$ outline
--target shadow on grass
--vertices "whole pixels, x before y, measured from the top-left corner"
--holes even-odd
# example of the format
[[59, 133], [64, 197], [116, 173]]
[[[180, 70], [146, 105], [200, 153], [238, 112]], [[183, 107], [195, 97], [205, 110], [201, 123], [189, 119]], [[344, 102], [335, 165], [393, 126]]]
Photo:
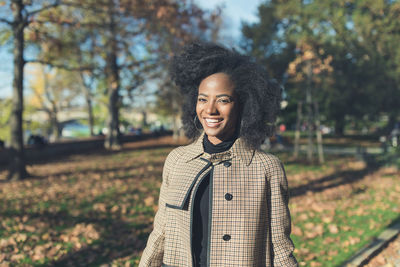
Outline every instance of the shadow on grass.
[[[95, 240], [89, 245], [85, 245], [80, 249], [75, 251], [71, 251], [55, 260], [50, 258], [49, 261], [43, 264], [33, 264], [36, 266], [99, 266], [103, 264], [110, 264], [113, 260], [138, 255], [144, 248], [146, 238], [150, 230], [146, 230], [151, 226], [151, 222], [143, 222], [133, 225], [128, 223], [118, 216], [112, 217], [105, 212], [91, 211], [84, 215], [74, 216], [67, 211], [51, 212], [46, 211], [39, 213], [31, 213], [11, 212], [2, 214], [6, 216], [27, 216], [31, 219], [39, 219], [50, 224], [52, 229], [56, 229], [57, 234], [61, 234], [60, 229], [72, 228], [78, 224], [82, 223], [95, 225], [95, 229], [103, 229], [99, 232], [100, 236], [99, 239]], [[64, 246], [67, 244], [64, 241]]]
[[104, 264], [110, 263], [114, 260], [139, 254], [139, 252], [144, 248], [144, 239], [143, 234], [137, 234], [138, 228], [146, 228], [147, 224], [139, 225], [135, 227], [119, 219], [111, 218], [100, 219], [95, 216], [94, 218], [82, 217], [71, 217], [72, 226], [78, 223], [91, 223], [104, 228], [105, 229], [101, 237], [90, 245], [84, 247], [76, 251], [70, 252], [55, 261], [51, 262], [50, 266], [98, 266]]
[[307, 194], [307, 192], [317, 193], [328, 189], [337, 187], [342, 185], [351, 184], [363, 179], [367, 175], [374, 172], [380, 168], [384, 164], [373, 157], [369, 156], [364, 159], [367, 165], [364, 169], [358, 170], [352, 170], [340, 171], [313, 181], [307, 184], [298, 186], [290, 189], [290, 196], [293, 197], [301, 196]]
[[[143, 167], [143, 163], [139, 162], [128, 167], [115, 167], [102, 169], [96, 168], [98, 167], [92, 168], [86, 168], [77, 170], [58, 172], [51, 174], [51, 176], [56, 178], [59, 177], [71, 176], [72, 177], [78, 173], [81, 175], [89, 174], [92, 175], [100, 174], [102, 177], [112, 173], [119, 173], [123, 172], [126, 173], [131, 171], [136, 170], [140, 167]], [[114, 175], [113, 179], [125, 179], [132, 178], [137, 176], [137, 174], [127, 174], [125, 175]], [[158, 169], [158, 168], [162, 169], [164, 162], [152, 162], [151, 164], [154, 169]], [[49, 177], [49, 175], [38, 175], [32, 176], [28, 179], [36, 180], [35, 179], [41, 180], [39, 179], [45, 179]], [[148, 171], [147, 169], [143, 175], [147, 176], [156, 174], [161, 176], [161, 173], [157, 171]]]
[[140, 150], [151, 150], [165, 148], [169, 148], [173, 149], [179, 145], [163, 144], [157, 145], [143, 145], [131, 146], [124, 147], [120, 150], [107, 150], [103, 148], [101, 149], [96, 149], [88, 151], [84, 151], [78, 154], [63, 154], [56, 157], [50, 159], [30, 161], [27, 165], [38, 165], [52, 163], [63, 162], [66, 160], [73, 162], [76, 161], [80, 161], [81, 159], [74, 160], [72, 157], [77, 155], [88, 156], [94, 155], [99, 156], [108, 156], [115, 155], [128, 152]]
[[[154, 150], [164, 148], [171, 148], [171, 150], [176, 147], [183, 144], [154, 144], [150, 145], [145, 143], [143, 144], [133, 142], [129, 143], [126, 143], [122, 149], [117, 151], [113, 151], [107, 150], [103, 148], [99, 149], [95, 149], [87, 151], [83, 151], [78, 155], [87, 156], [95, 155], [98, 156], [110, 156], [133, 151], [144, 150]], [[67, 154], [63, 154], [56, 157], [46, 159], [32, 160], [28, 162], [27, 161], [27, 165], [40, 165], [52, 163], [57, 163], [81, 161], [83, 159], [74, 159], [73, 157], [78, 154], [73, 154], [69, 153]], [[83, 172], [108, 172], [126, 170], [126, 171], [131, 170], [138, 166], [143, 164], [139, 164], [128, 168], [112, 168], [105, 170], [99, 170], [95, 168], [88, 168], [81, 171]], [[43, 179], [49, 176], [46, 175], [44, 176], [33, 175], [35, 174], [28, 174], [30, 175], [24, 179], [28, 180]], [[56, 173], [55, 176], [70, 175], [77, 172], [75, 170], [70, 172], [64, 172]], [[0, 165], [0, 172], [7, 172], [8, 166], [4, 165]], [[11, 180], [4, 179], [0, 179], [0, 183], [7, 183]]]

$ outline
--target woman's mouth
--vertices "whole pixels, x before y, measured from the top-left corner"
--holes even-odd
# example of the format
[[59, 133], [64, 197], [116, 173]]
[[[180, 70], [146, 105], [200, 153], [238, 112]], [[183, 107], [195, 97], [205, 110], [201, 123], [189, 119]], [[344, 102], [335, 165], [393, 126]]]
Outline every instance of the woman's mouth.
[[216, 127], [220, 125], [223, 119], [222, 118], [216, 119], [204, 118], [204, 120], [206, 124], [206, 126], [211, 128]]

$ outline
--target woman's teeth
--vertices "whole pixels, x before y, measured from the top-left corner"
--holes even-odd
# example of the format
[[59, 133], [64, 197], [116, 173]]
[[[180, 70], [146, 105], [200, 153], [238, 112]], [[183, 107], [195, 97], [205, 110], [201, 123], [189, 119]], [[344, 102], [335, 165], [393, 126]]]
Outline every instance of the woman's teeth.
[[211, 123], [216, 123], [220, 121], [217, 119], [206, 119], [205, 118], [206, 122]]
[[219, 125], [222, 120], [223, 119], [205, 119], [206, 125], [209, 127], [215, 127]]

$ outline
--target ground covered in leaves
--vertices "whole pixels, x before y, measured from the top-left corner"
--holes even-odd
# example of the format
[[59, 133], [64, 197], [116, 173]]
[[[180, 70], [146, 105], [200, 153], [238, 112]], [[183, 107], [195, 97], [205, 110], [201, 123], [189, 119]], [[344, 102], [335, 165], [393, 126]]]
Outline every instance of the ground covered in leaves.
[[[5, 182], [5, 172], [0, 172], [0, 266], [99, 266], [136, 266], [152, 226], [153, 217], [156, 210], [163, 163], [169, 151], [173, 148], [170, 137], [156, 140], [126, 144], [121, 152], [109, 152], [99, 151], [88, 154], [71, 156], [29, 166], [28, 171], [35, 177], [19, 182]], [[399, 171], [395, 168], [366, 163], [352, 158], [329, 158], [324, 166], [307, 165], [292, 161], [287, 154], [278, 154], [285, 164], [291, 191], [290, 207], [293, 221], [292, 236], [296, 246], [295, 252], [301, 266], [338, 266], [383, 230], [389, 224], [399, 219], [400, 205], [400, 192]]]

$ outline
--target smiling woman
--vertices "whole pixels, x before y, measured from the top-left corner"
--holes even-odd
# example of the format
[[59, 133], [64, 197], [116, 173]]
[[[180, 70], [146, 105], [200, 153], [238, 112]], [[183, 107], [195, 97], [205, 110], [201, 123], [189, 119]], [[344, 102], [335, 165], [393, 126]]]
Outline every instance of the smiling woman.
[[179, 147], [170, 152], [165, 163], [159, 201], [159, 208], [154, 221], [154, 229], [150, 235], [139, 266], [267, 266], [297, 266], [296, 260], [292, 254], [294, 247], [290, 238], [291, 224], [288, 206], [288, 184], [282, 164], [277, 158], [260, 150], [260, 146], [267, 136], [271, 135], [278, 110], [281, 92], [280, 87], [268, 79], [263, 69], [248, 57], [243, 56], [236, 52], [212, 43], [193, 43], [185, 47], [182, 53], [174, 58], [171, 65], [171, 77], [181, 89], [184, 100], [182, 119], [186, 135], [192, 139], [192, 143], [186, 146]]
[[198, 99], [196, 107], [197, 118], [199, 119], [205, 132], [209, 140], [213, 144], [217, 144], [232, 137], [236, 128], [239, 109], [238, 108], [238, 103], [234, 94], [234, 86], [228, 75], [224, 73], [216, 73], [206, 78], [200, 83], [199, 90]]

